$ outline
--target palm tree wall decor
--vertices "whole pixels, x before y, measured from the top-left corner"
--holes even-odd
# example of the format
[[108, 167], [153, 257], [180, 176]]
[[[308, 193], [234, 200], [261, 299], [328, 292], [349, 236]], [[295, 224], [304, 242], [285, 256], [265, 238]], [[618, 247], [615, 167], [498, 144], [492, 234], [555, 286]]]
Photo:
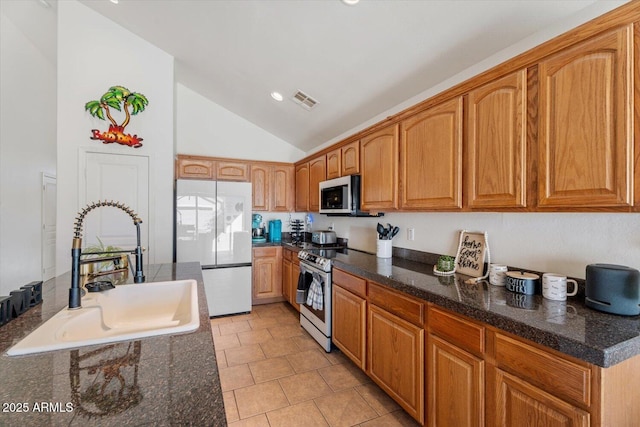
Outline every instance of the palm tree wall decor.
[[[96, 140], [100, 140], [106, 144], [114, 142], [123, 145], [127, 145], [136, 148], [141, 147], [143, 138], [133, 135], [124, 133], [124, 129], [129, 123], [132, 115], [136, 115], [144, 110], [148, 104], [148, 100], [142, 93], [131, 92], [126, 88], [122, 86], [113, 86], [98, 100], [93, 100], [86, 103], [84, 108], [93, 116], [105, 121], [105, 115], [111, 123], [107, 132], [102, 132], [97, 129], [92, 129], [92, 135], [89, 139]], [[125, 118], [122, 124], [118, 124], [112, 115], [110, 109], [114, 109], [118, 111], [124, 110]]]

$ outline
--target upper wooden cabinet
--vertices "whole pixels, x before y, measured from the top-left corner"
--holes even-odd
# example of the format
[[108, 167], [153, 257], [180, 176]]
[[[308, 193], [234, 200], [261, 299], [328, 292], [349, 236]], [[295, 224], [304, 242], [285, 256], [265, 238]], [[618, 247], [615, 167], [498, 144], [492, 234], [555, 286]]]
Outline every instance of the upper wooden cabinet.
[[398, 125], [395, 124], [363, 137], [360, 142], [361, 198], [361, 209], [367, 211], [374, 211], [397, 208], [398, 156], [399, 145], [398, 140]]
[[271, 167], [268, 165], [257, 164], [251, 166], [252, 196], [252, 206], [254, 211], [268, 211], [270, 207], [271, 179]]
[[331, 179], [360, 173], [360, 156], [359, 151], [360, 141], [354, 141], [329, 152], [326, 156], [326, 179]]
[[360, 173], [360, 156], [359, 151], [360, 143], [359, 141], [355, 141], [341, 147], [341, 176], [345, 176], [352, 175]]
[[421, 112], [401, 122], [400, 159], [402, 175], [401, 182], [401, 208], [414, 209], [418, 208], [437, 209], [456, 209], [462, 207], [462, 109], [463, 101], [462, 97], [457, 97]]
[[309, 210], [309, 162], [295, 166], [295, 210], [305, 212]]
[[633, 136], [633, 25], [628, 25], [580, 43], [540, 61], [539, 68], [540, 83], [539, 98], [539, 151], [538, 206], [543, 207], [619, 207], [632, 205]]
[[214, 180], [216, 175], [215, 161], [208, 159], [189, 156], [178, 156], [176, 160], [176, 179], [193, 179]]
[[324, 155], [309, 161], [309, 192], [308, 196], [309, 200], [309, 211], [318, 212], [320, 207], [319, 190], [319, 182], [326, 180], [326, 157]]
[[472, 208], [517, 208], [526, 206], [526, 182], [527, 94], [527, 70], [520, 70], [472, 91], [468, 94], [468, 102], [466, 160], [466, 185], [465, 189], [468, 206]]
[[342, 156], [340, 147], [326, 154], [326, 179], [333, 179], [342, 176], [341, 163]]
[[202, 156], [178, 155], [176, 159], [176, 179], [195, 179], [250, 182], [250, 162], [236, 161], [228, 159], [206, 157]]
[[284, 211], [289, 212], [294, 210], [295, 194], [294, 190], [295, 186], [294, 177], [294, 165], [274, 165], [272, 169], [271, 202], [271, 211]]
[[216, 171], [216, 179], [220, 180], [229, 181], [233, 181], [250, 182], [250, 164], [242, 162], [222, 161], [218, 161]]
[[251, 179], [253, 186], [253, 211], [276, 211], [289, 212], [294, 210], [294, 169], [293, 165], [277, 165], [257, 163], [251, 165]]

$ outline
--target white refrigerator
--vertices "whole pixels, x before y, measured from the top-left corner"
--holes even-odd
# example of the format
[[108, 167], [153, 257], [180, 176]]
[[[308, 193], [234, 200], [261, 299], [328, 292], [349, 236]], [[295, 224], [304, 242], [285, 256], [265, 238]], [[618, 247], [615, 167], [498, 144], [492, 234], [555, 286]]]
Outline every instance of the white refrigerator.
[[177, 262], [200, 261], [210, 316], [217, 316], [251, 311], [251, 290], [252, 286], [251, 261], [252, 254], [251, 229], [252, 187], [250, 183], [196, 180], [176, 180], [175, 244], [175, 258]]

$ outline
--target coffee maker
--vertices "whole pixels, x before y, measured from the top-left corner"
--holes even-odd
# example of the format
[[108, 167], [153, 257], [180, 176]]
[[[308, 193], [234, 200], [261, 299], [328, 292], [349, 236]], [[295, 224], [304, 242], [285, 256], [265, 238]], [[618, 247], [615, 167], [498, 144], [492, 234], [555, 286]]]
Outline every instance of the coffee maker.
[[262, 215], [258, 214], [252, 214], [252, 242], [257, 243], [266, 242], [265, 228], [262, 222]]

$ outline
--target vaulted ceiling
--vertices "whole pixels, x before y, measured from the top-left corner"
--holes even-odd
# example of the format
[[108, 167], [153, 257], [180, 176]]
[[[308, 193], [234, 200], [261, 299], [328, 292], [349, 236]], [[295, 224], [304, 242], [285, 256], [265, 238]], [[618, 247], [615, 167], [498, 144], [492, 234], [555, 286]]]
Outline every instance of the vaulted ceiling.
[[[176, 61], [176, 80], [205, 97], [304, 151], [308, 151], [329, 141], [531, 35], [594, 6], [609, 10], [626, 2], [608, 0], [362, 0], [352, 7], [339, 0], [120, 0], [117, 5], [108, 0], [80, 0], [84, 4], [174, 56]], [[318, 103], [309, 111], [291, 100], [298, 90], [309, 96]], [[278, 103], [269, 94], [275, 90], [285, 98]]]

